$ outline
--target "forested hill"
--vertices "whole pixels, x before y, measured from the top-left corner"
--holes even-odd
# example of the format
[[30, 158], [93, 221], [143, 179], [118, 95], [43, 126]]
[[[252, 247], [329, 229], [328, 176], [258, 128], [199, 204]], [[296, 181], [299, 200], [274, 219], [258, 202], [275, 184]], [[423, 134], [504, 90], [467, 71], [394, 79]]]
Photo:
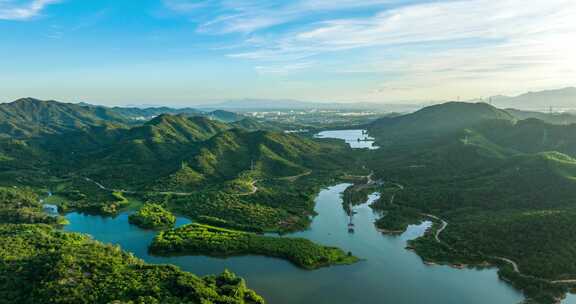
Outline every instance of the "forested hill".
[[63, 144], [50, 143], [52, 153], [63, 167], [101, 180], [106, 179], [109, 185], [120, 187], [157, 187], [162, 186], [164, 190], [183, 189], [192, 190], [204, 185], [238, 179], [243, 173], [250, 173], [256, 178], [267, 178], [293, 176], [306, 173], [312, 170], [329, 170], [338, 169], [347, 150], [344, 146], [320, 143], [295, 135], [266, 131], [252, 131], [237, 128], [201, 117], [192, 118], [164, 115], [145, 125], [127, 130], [108, 132], [111, 136], [92, 146], [83, 144], [93, 138], [93, 134], [83, 132], [72, 139], [59, 137]]
[[521, 120], [532, 118], [535, 118], [547, 122], [547, 123], [564, 125], [576, 123], [576, 114], [572, 112], [547, 112], [527, 111], [510, 108], [507, 108], [506, 111], [513, 115], [516, 119]]
[[320, 168], [322, 163], [316, 161], [321, 153], [319, 144], [303, 138], [293, 135], [263, 131], [250, 132], [239, 129], [235, 129], [218, 134], [202, 145], [188, 159], [188, 163], [204, 175], [231, 179], [241, 171], [249, 169], [262, 176], [292, 176], [304, 173], [310, 170], [305, 166]]
[[[395, 231], [404, 229], [408, 224], [422, 220], [422, 214], [430, 214], [440, 217], [448, 224], [438, 237], [433, 233], [410, 244], [426, 261], [462, 265], [494, 263], [500, 265], [500, 275], [524, 292], [535, 303], [556, 303], [571, 284], [558, 284], [554, 281], [576, 279], [576, 264], [573, 260], [576, 240], [573, 223], [576, 219], [576, 125], [555, 125], [534, 118], [516, 121], [503, 111], [484, 104], [479, 105], [446, 104], [407, 115], [379, 129], [371, 129], [370, 134], [379, 139], [382, 149], [373, 151], [369, 167], [374, 169], [376, 178], [392, 182], [387, 190], [394, 198], [387, 196], [376, 205], [387, 211], [386, 216], [377, 222], [382, 229]], [[439, 124], [444, 132], [438, 132], [434, 124]], [[518, 271], [511, 266], [510, 260], [514, 262]], [[416, 131], [418, 136], [408, 136]], [[440, 221], [434, 229], [440, 229]]]
[[127, 123], [123, 117], [108, 109], [103, 107], [81, 106], [83, 105], [63, 103], [54, 101], [44, 101], [32, 98], [23, 98], [10, 103], [0, 104], [0, 136], [7, 137], [23, 138], [36, 137], [47, 134], [60, 134], [66, 132], [94, 126], [100, 126], [107, 123], [118, 124]]
[[166, 159], [173, 157], [184, 149], [189, 149], [190, 144], [208, 139], [218, 133], [231, 128], [229, 125], [203, 117], [189, 117], [182, 115], [173, 115], [163, 114], [141, 125], [133, 127], [107, 125], [75, 130], [62, 135], [58, 134], [43, 137], [30, 141], [49, 157], [56, 160], [61, 159], [72, 164], [84, 160], [94, 161], [100, 159], [117, 160], [121, 162], [142, 162]]
[[277, 125], [272, 124], [268, 123], [264, 123], [252, 118], [247, 117], [249, 118], [245, 118], [230, 123], [230, 125], [235, 127], [237, 128], [249, 130], [263, 130], [278, 131], [282, 131], [283, 129]]
[[29, 189], [0, 187], [0, 303], [34, 304], [41, 303], [218, 303], [263, 304], [264, 300], [253, 291], [247, 288], [244, 280], [227, 271], [217, 276], [199, 277], [170, 265], [150, 265], [136, 258], [130, 253], [122, 251], [118, 246], [107, 245], [94, 241], [90, 236], [64, 232], [55, 228], [68, 222], [61, 216], [54, 217], [43, 212], [41, 202], [36, 194]]
[[[27, 99], [0, 105], [4, 110], [5, 123], [11, 123], [12, 129], [4, 134], [5, 138], [0, 144], [0, 156], [3, 160], [0, 166], [9, 170], [21, 170], [24, 165], [27, 169], [50, 173], [46, 171], [87, 176], [106, 181], [112, 187], [144, 188], [155, 185], [166, 190], [177, 189], [195, 189], [202, 185], [236, 179], [248, 171], [260, 178], [295, 176], [316, 170], [335, 169], [342, 163], [336, 160], [344, 154], [339, 151], [336, 158], [332, 154], [334, 145], [309, 140], [299, 136], [284, 134], [278, 129], [249, 118], [233, 121], [244, 117], [221, 111], [201, 116], [163, 114], [137, 124], [116, 114], [113, 109], [93, 106]], [[211, 116], [223, 115], [234, 122], [226, 123]], [[262, 131], [270, 128], [281, 132]], [[340, 145], [336, 150], [344, 148]]]
[[486, 120], [514, 120], [514, 117], [505, 111], [483, 103], [448, 102], [448, 103], [427, 107], [410, 114], [394, 117], [389, 117], [378, 119], [368, 126], [370, 134], [380, 140], [412, 140], [407, 137], [430, 138], [445, 135], [446, 133], [455, 132], [467, 127], [472, 126]]
[[576, 124], [562, 125], [551, 124], [534, 118], [514, 122], [492, 121], [488, 121], [477, 126], [474, 130], [496, 144], [523, 153], [535, 153], [549, 151], [556, 151], [576, 157]]
[[245, 118], [246, 117], [237, 113], [223, 110], [216, 110], [206, 114], [210, 117], [221, 121], [230, 123], [233, 122], [239, 121]]
[[[9, 103], [0, 103], [0, 137], [24, 139], [35, 137], [41, 137], [45, 135], [56, 135], [97, 126], [112, 126], [116, 127], [127, 126], [137, 126], [164, 115], [188, 117], [201, 117], [225, 123], [238, 123], [240, 127], [251, 125], [252, 130], [257, 122], [251, 121], [242, 122], [247, 118], [237, 113], [221, 110], [206, 112], [190, 108], [151, 107], [153, 108], [113, 107], [98, 106], [85, 103], [66, 103], [50, 100], [46, 101], [33, 98], [23, 98]], [[262, 123], [258, 123], [258, 128], [264, 128], [271, 127]]]
[[176, 115], [162, 114], [147, 122], [143, 126], [132, 128], [128, 133], [128, 139], [133, 140], [138, 140], [160, 142], [173, 142], [178, 143], [195, 142], [205, 140], [223, 131], [232, 128], [228, 125], [205, 117], [198, 116], [190, 117], [183, 115]]
[[[130, 199], [158, 202], [163, 202], [164, 206], [195, 218], [207, 216], [230, 227], [247, 227], [261, 231], [272, 231], [302, 229], [306, 227], [313, 212], [313, 197], [320, 186], [347, 172], [366, 173], [356, 155], [362, 152], [354, 151], [342, 141], [312, 138], [294, 134], [288, 134], [263, 122], [248, 118], [228, 123], [210, 117], [200, 116], [161, 114], [147, 121], [130, 121], [125, 124], [94, 120], [94, 125], [72, 123], [69, 128], [20, 138], [6, 134], [0, 141], [0, 185], [8, 187], [30, 187], [42, 194], [49, 190], [59, 198], [62, 210], [76, 210], [113, 215], [130, 205]], [[85, 107], [94, 112], [96, 107], [88, 105], [71, 105], [37, 101], [42, 108], [53, 107], [82, 111], [71, 116], [76, 118], [87, 116]], [[46, 116], [47, 125], [58, 125], [59, 114]]]
[[164, 114], [194, 116], [204, 116], [216, 120], [229, 123], [241, 120], [245, 118], [244, 116], [237, 113], [223, 110], [217, 110], [210, 112], [187, 107], [185, 108], [157, 107], [148, 107], [144, 108], [134, 107], [113, 107], [108, 109], [133, 122], [150, 120], [157, 116]]
[[146, 121], [163, 114], [169, 114], [176, 115], [181, 114], [193, 116], [196, 115], [201, 115], [202, 111], [192, 108], [177, 108], [179, 109], [168, 107], [147, 107], [143, 108], [139, 107], [120, 107], [118, 106], [110, 108], [110, 110], [130, 120], [137, 121]]

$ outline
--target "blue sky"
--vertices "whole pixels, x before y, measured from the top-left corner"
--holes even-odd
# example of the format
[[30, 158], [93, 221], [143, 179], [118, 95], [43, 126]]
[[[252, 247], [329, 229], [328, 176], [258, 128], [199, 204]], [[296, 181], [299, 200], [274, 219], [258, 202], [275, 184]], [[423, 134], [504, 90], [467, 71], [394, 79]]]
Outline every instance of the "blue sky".
[[156, 104], [187, 105], [242, 98], [298, 99], [316, 101], [334, 101], [403, 102], [475, 98], [576, 85], [576, 0], [307, 0], [285, 1], [234, 0], [0, 0], [0, 102], [25, 96], [72, 101], [83, 101], [105, 104]]

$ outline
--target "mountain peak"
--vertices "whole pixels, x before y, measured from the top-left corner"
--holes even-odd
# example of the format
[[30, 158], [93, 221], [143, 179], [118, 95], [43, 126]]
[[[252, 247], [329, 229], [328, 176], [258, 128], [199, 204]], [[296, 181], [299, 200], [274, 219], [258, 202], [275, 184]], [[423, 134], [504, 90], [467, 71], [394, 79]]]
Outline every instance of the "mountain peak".
[[457, 131], [481, 122], [485, 120], [514, 120], [513, 116], [507, 112], [494, 107], [486, 103], [448, 102], [449, 103], [440, 104], [427, 107], [413, 113], [396, 117], [379, 119], [373, 122], [369, 128], [372, 135], [376, 137], [391, 137], [415, 135], [424, 135], [435, 136]]
[[21, 104], [37, 104], [46, 103], [47, 101], [31, 97], [25, 97], [13, 101], [10, 103], [8, 104], [16, 104], [14, 105]]

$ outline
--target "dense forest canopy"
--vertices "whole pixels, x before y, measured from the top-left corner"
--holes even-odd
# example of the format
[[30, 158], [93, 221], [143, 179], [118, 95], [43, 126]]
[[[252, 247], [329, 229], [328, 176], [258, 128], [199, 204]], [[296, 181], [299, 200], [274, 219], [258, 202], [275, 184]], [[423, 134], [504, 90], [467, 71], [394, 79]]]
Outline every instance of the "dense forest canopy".
[[[95, 288], [93, 292], [77, 292], [48, 280], [37, 281], [39, 293], [32, 296], [30, 289], [15, 290], [8, 296], [30, 301], [48, 293], [63, 303], [120, 301], [169, 302], [261, 303], [261, 298], [246, 288], [242, 280], [229, 273], [216, 277], [198, 278], [172, 267], [148, 266], [118, 249], [96, 243], [81, 236], [59, 232], [55, 227], [66, 223], [62, 217], [48, 215], [41, 209], [45, 199], [56, 204], [60, 212], [78, 211], [114, 216], [128, 208], [139, 209], [130, 222], [149, 228], [167, 228], [174, 223], [173, 211], [189, 217], [198, 223], [160, 233], [152, 248], [163, 253], [175, 252], [199, 254], [260, 254], [286, 258], [303, 267], [310, 268], [352, 262], [354, 257], [336, 248], [324, 247], [301, 239], [269, 238], [256, 233], [293, 231], [307, 228], [314, 213], [314, 196], [324, 186], [353, 177], [354, 185], [344, 193], [345, 202], [362, 203], [371, 191], [379, 191], [382, 197], [371, 206], [384, 214], [375, 224], [384, 232], [401, 232], [409, 225], [427, 219], [436, 223], [424, 237], [409, 243], [426, 261], [446, 264], [499, 265], [501, 276], [538, 303], [554, 303], [568, 290], [576, 276], [573, 222], [576, 218], [576, 132], [571, 116], [499, 109], [487, 104], [453, 102], [427, 107], [413, 113], [363, 120], [363, 125], [381, 148], [376, 150], [353, 150], [341, 140], [316, 139], [309, 135], [323, 126], [294, 134], [296, 124], [255, 118], [221, 111], [207, 112], [193, 110], [117, 108], [24, 99], [0, 106], [0, 218], [2, 234], [2, 285], [20, 284], [6, 274], [21, 269], [15, 280], [27, 280], [37, 267], [40, 280], [46, 276], [65, 282], [65, 267], [71, 267], [82, 289]], [[111, 280], [129, 279], [121, 289], [111, 287]], [[154, 278], [150, 283], [142, 282], [142, 275]], [[50, 269], [38, 268], [39, 263], [52, 265]], [[148, 284], [160, 284], [152, 293]], [[105, 261], [114, 267], [106, 267], [97, 260]], [[335, 125], [332, 120], [323, 127]]]
[[[371, 130], [371, 135], [375, 137], [383, 148], [374, 152], [369, 162], [378, 178], [403, 187], [383, 190], [384, 197], [374, 205], [388, 214], [377, 222], [385, 230], [402, 231], [409, 224], [421, 221], [428, 213], [442, 218], [450, 224], [441, 233], [441, 244], [431, 236], [416, 241], [411, 245], [426, 260], [433, 262], [481, 265], [487, 262], [499, 264], [502, 258], [514, 261], [519, 269], [520, 274], [507, 268], [507, 264], [502, 265], [501, 275], [526, 292], [529, 297], [543, 303], [554, 303], [566, 290], [566, 285], [550, 283], [576, 277], [575, 251], [572, 224], [576, 207], [576, 170], [574, 125], [551, 124], [534, 118], [517, 120], [488, 105], [458, 105], [460, 113], [454, 111], [454, 104], [447, 104], [447, 112], [441, 111], [444, 105], [437, 106], [435, 110], [422, 110], [392, 124], [379, 124]], [[456, 120], [457, 124], [448, 125], [448, 115], [478, 117], [486, 113], [497, 113], [480, 120]], [[406, 135], [397, 132], [407, 120], [410, 132], [419, 125], [418, 137], [401, 138]], [[447, 119], [441, 134], [435, 126], [438, 119]], [[475, 114], [467, 113], [477, 111], [479, 106], [482, 110]]]

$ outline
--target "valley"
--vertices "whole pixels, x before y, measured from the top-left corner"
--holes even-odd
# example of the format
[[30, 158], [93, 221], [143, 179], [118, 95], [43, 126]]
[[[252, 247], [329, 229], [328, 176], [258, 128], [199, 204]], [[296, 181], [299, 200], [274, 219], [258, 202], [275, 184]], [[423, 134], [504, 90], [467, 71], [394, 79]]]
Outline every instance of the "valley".
[[142, 1], [0, 0], [0, 304], [576, 304], [576, 42], [576, 0], [299, 0], [148, 0]]
[[[142, 230], [127, 223], [128, 214], [124, 213], [115, 218], [104, 218], [100, 216], [72, 213], [66, 216], [70, 223], [64, 230], [86, 233], [103, 242], [117, 244], [148, 262], [156, 264], [174, 264], [186, 270], [202, 275], [220, 272], [228, 268], [246, 279], [250, 286], [260, 294], [270, 303], [305, 303], [312, 298], [319, 302], [346, 303], [354, 302], [365, 303], [378, 297], [382, 302], [397, 301], [404, 303], [419, 303], [430, 300], [446, 303], [460, 303], [458, 299], [469, 298], [471, 303], [516, 303], [522, 299], [521, 294], [499, 280], [494, 269], [482, 270], [427, 266], [413, 253], [405, 249], [408, 240], [421, 236], [431, 224], [427, 222], [412, 226], [400, 236], [384, 236], [376, 230], [372, 222], [379, 217], [368, 205], [378, 199], [378, 195], [370, 195], [369, 201], [354, 208], [358, 212], [354, 215], [355, 231], [353, 235], [348, 232], [349, 217], [342, 208], [340, 194], [351, 184], [340, 184], [323, 189], [315, 199], [316, 203], [315, 211], [318, 215], [313, 220], [309, 230], [284, 235], [290, 237], [306, 238], [320, 244], [339, 247], [346, 251], [350, 251], [361, 259], [358, 263], [347, 266], [337, 266], [310, 271], [301, 269], [284, 260], [259, 256], [247, 256], [223, 258], [202, 256], [179, 256], [161, 257], [149, 254], [148, 248], [157, 232]], [[181, 226], [191, 222], [186, 218], [178, 217], [176, 226]], [[485, 295], [488, 289], [491, 295]], [[293, 286], [288, 290], [285, 286]]]
[[[366, 303], [377, 297], [384, 302], [419, 303], [428, 300], [438, 303], [517, 303], [527, 298], [528, 303], [557, 304], [575, 287], [576, 269], [572, 221], [576, 213], [576, 139], [573, 125], [556, 124], [481, 103], [448, 103], [427, 107], [412, 113], [374, 117], [334, 129], [333, 122], [318, 126], [315, 132], [293, 133], [295, 121], [289, 125], [222, 112], [173, 111], [106, 108], [27, 99], [1, 106], [5, 118], [15, 117], [0, 137], [0, 219], [7, 235], [45, 258], [46, 254], [31, 235], [37, 234], [54, 240], [76, 236], [62, 231], [91, 234], [101, 255], [107, 255], [109, 243], [121, 246], [108, 257], [117, 261], [119, 274], [133, 276], [117, 256], [133, 252], [139, 260], [128, 264], [172, 264], [198, 275], [208, 283], [216, 272], [236, 283], [238, 294], [233, 303], [260, 303], [260, 294], [269, 303], [303, 303], [312, 298], [331, 303]], [[49, 252], [69, 251], [77, 261], [95, 258], [83, 256], [82, 246], [65, 240]], [[130, 286], [141, 297], [150, 296], [157, 300], [185, 301], [167, 285], [161, 293], [146, 295]], [[41, 210], [44, 201], [57, 207], [60, 215], [48, 215]], [[224, 288], [209, 292], [214, 297], [227, 296]], [[148, 120], [134, 119], [148, 113], [159, 114]], [[126, 300], [127, 295], [105, 291], [109, 295]], [[90, 301], [80, 295], [65, 295], [80, 301]], [[11, 277], [7, 266], [1, 270], [5, 278]], [[248, 287], [227, 269], [247, 280]], [[31, 123], [44, 116], [42, 124]], [[104, 273], [110, 270], [89, 268]]]

